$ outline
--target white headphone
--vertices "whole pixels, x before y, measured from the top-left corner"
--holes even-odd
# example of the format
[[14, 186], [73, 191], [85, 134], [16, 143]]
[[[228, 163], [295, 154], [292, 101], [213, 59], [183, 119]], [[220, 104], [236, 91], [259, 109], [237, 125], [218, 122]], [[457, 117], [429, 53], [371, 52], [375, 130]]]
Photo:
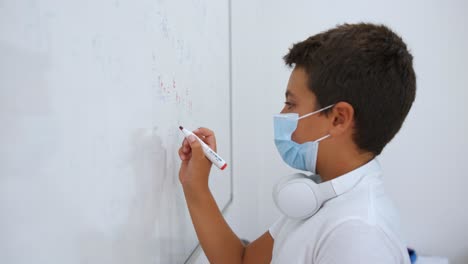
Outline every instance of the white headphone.
[[372, 161], [357, 169], [344, 175], [322, 183], [320, 177], [317, 175], [308, 176], [302, 173], [298, 173], [284, 177], [275, 186], [273, 192], [273, 199], [278, 209], [285, 215], [294, 219], [306, 219], [316, 214], [325, 202], [342, 194], [354, 188], [364, 175], [366, 171], [368, 173], [381, 169], [376, 159]]
[[278, 182], [275, 187], [273, 193], [273, 199], [278, 209], [285, 215], [291, 218], [298, 219], [304, 219], [312, 216], [318, 211], [325, 201], [326, 201], [337, 196], [337, 195], [330, 181], [319, 183], [319, 179], [301, 173], [297, 173], [285, 177]]

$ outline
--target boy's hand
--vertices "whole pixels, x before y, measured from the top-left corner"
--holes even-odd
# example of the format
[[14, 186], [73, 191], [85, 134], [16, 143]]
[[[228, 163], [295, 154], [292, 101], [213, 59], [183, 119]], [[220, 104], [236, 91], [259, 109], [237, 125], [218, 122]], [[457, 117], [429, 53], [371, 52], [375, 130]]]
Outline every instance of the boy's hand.
[[[179, 173], [179, 179], [184, 188], [186, 187], [195, 188], [208, 188], [208, 178], [212, 163], [205, 156], [200, 143], [195, 137], [191, 136], [184, 139], [178, 153], [180, 158], [182, 161]], [[202, 140], [212, 149], [216, 152], [216, 142], [214, 132], [206, 128], [198, 128], [192, 132], [195, 134]]]

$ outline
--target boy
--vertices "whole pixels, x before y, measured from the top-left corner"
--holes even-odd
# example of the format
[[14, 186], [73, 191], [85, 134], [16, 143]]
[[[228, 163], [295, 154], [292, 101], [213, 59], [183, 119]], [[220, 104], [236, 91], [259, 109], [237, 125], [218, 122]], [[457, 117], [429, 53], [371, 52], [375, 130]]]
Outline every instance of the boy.
[[[208, 177], [211, 165], [204, 155], [199, 143], [193, 138], [184, 141], [178, 152], [182, 161], [179, 177], [200, 244], [211, 263], [315, 263], [319, 264], [338, 263], [409, 263], [409, 257], [399, 235], [397, 214], [383, 188], [382, 179], [379, 165], [375, 158], [400, 129], [415, 98], [416, 84], [411, 55], [402, 39], [384, 25], [362, 24], [345, 24], [313, 36], [293, 46], [284, 58], [286, 64], [294, 68], [288, 82], [285, 105], [280, 115], [275, 116], [275, 143], [282, 158], [291, 167], [320, 175], [320, 182], [317, 186], [329, 186], [333, 195], [320, 202], [318, 211], [307, 211], [304, 218], [300, 213], [292, 216], [287, 213], [290, 208], [282, 208], [287, 202], [276, 201], [281, 211], [285, 213], [270, 229], [248, 246], [244, 246], [226, 223], [217, 207], [208, 187]], [[193, 131], [212, 148], [217, 149], [214, 133], [205, 127]], [[307, 206], [312, 200], [289, 202], [289, 206]]]

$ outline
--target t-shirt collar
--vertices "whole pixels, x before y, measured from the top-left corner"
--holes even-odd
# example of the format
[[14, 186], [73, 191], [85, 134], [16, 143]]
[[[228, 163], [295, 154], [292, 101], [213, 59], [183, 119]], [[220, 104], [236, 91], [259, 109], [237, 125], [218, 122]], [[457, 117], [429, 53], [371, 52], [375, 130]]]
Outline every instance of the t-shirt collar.
[[347, 173], [335, 178], [330, 181], [335, 191], [336, 195], [340, 195], [350, 190], [356, 186], [364, 176], [380, 172], [381, 168], [379, 162], [375, 158], [363, 165]]

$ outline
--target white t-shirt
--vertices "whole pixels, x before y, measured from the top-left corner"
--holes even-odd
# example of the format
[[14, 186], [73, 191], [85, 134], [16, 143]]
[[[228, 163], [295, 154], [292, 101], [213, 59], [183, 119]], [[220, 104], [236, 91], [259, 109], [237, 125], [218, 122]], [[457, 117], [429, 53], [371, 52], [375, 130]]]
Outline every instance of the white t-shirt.
[[295, 220], [282, 216], [270, 227], [269, 231], [274, 240], [272, 259], [272, 263], [301, 263], [324, 264], [397, 264], [409, 264], [410, 260], [407, 250], [400, 236], [398, 215], [391, 201], [384, 191], [380, 166], [375, 159], [368, 163], [340, 177], [341, 187], [345, 188], [354, 187], [341, 195], [326, 202], [320, 210], [313, 216], [305, 220]]

